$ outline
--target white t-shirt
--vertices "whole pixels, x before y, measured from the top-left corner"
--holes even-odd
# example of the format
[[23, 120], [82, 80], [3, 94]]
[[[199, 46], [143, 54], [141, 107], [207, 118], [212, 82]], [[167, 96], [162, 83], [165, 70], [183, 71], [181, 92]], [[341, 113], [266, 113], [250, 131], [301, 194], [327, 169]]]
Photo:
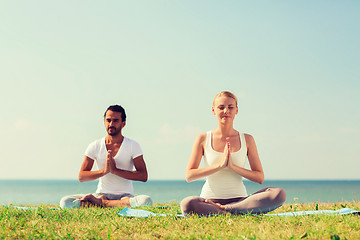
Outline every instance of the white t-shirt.
[[[225, 199], [241, 197], [246, 197], [247, 193], [246, 189], [243, 183], [242, 176], [227, 168], [226, 168], [206, 177], [206, 181], [202, 189], [200, 196], [206, 199]], [[212, 134], [210, 130], [207, 135], [204, 152], [204, 167], [209, 166], [213, 164], [218, 161], [222, 157], [223, 153], [215, 151], [212, 147], [211, 141], [212, 139]], [[244, 167], [247, 156], [247, 147], [245, 137], [243, 133], [238, 134], [240, 137], [241, 147], [239, 151], [230, 153], [232, 160], [237, 166]]]
[[[133, 159], [142, 155], [143, 155], [142, 149], [138, 143], [128, 138], [124, 137], [123, 141], [118, 152], [114, 157], [115, 163], [117, 168], [130, 171], [134, 170]], [[97, 193], [102, 193], [119, 194], [128, 193], [133, 194], [133, 188], [132, 181], [125, 179], [113, 174], [109, 173], [104, 176], [100, 178], [96, 192]], [[104, 169], [106, 163], [107, 155], [107, 150], [105, 142], [105, 137], [104, 137], [91, 143], [86, 150], [85, 153], [86, 156], [96, 161], [97, 166], [99, 170]]]

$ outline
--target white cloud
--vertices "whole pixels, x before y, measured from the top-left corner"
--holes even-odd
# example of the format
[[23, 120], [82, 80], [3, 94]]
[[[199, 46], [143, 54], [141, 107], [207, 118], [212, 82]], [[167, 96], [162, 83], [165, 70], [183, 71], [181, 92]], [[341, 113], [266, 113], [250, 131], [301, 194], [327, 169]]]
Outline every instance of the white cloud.
[[357, 133], [358, 131], [358, 129], [350, 127], [340, 127], [338, 130], [340, 133], [351, 134]]
[[29, 120], [25, 119], [19, 119], [15, 120], [15, 121], [13, 125], [16, 130], [20, 131], [24, 131], [29, 129], [31, 125]]

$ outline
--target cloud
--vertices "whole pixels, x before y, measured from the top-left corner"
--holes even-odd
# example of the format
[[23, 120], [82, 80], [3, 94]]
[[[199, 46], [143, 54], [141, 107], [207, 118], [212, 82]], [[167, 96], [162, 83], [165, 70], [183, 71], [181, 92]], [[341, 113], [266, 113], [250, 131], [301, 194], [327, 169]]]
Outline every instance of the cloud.
[[354, 134], [358, 132], [358, 129], [350, 127], [341, 127], [337, 130], [341, 133], [348, 134]]
[[31, 125], [29, 120], [25, 119], [17, 119], [17, 121], [16, 119], [13, 125], [14, 127], [17, 131], [25, 131], [29, 129]]
[[157, 137], [156, 142], [159, 144], [169, 144], [173, 145], [176, 144], [189, 143], [189, 141], [192, 143], [197, 135], [201, 133], [201, 129], [191, 126], [188, 125], [182, 128], [174, 128], [167, 123], [165, 123], [160, 127], [159, 132], [158, 139]]

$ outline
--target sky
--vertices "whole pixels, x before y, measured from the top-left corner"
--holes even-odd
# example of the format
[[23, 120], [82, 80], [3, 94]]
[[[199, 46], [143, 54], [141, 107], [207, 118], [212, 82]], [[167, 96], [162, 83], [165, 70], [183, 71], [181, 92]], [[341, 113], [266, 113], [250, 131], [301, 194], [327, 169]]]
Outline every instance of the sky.
[[84, 152], [89, 143], [106, 135], [103, 120], [103, 113], [109, 105], [120, 104], [127, 110], [127, 120], [124, 135], [139, 142], [143, 150], [150, 180], [182, 180], [196, 135], [217, 128], [217, 122], [211, 111], [213, 96], [224, 90], [232, 91], [239, 99], [239, 111], [234, 124], [236, 130], [253, 135], [267, 180], [305, 179], [359, 179], [360, 115], [360, 28], [360, 1], [284, 1], [211, 1], [197, 0], [167, 1], [163, 0], [133, 1], [111, 0], [107, 1], [63, 0], [10, 1], [0, 0], [0, 162], [0, 179], [76, 179], [84, 156]]

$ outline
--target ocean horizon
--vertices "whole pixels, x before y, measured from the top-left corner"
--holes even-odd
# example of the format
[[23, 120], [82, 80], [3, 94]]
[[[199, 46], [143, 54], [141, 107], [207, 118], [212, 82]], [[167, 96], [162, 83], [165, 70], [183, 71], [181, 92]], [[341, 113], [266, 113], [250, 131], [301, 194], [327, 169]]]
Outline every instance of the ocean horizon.
[[[263, 184], [259, 184], [246, 180], [244, 182], [249, 195], [265, 187], [281, 187], [287, 192], [287, 203], [307, 203], [311, 202], [324, 203], [359, 201], [360, 197], [360, 180], [266, 180]], [[96, 191], [98, 181], [87, 182], [81, 183], [77, 180], [53, 180], [33, 179], [29, 180], [23, 179], [0, 179], [0, 202], [2, 205], [11, 204], [29, 204], [33, 205], [50, 204], [58, 204], [62, 196], [83, 193], [92, 193]], [[133, 182], [135, 194], [143, 194], [151, 196], [155, 203], [179, 202], [184, 198], [188, 196], [199, 196], [204, 180], [188, 183], [184, 180], [150, 180], [146, 183], [138, 182]]]

